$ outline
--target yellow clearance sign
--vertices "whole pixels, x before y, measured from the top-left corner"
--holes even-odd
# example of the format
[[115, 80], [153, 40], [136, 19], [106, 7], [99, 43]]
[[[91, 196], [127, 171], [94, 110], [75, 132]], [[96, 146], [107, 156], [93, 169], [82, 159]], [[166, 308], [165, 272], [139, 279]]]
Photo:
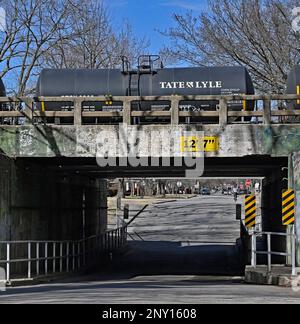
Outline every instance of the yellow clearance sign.
[[219, 151], [219, 138], [217, 137], [203, 137], [205, 138], [193, 136], [188, 136], [190, 137], [181, 137], [180, 141], [181, 151], [182, 152], [215, 152]]
[[219, 138], [217, 137], [205, 137], [204, 140], [204, 151], [207, 152], [215, 152], [219, 151]]

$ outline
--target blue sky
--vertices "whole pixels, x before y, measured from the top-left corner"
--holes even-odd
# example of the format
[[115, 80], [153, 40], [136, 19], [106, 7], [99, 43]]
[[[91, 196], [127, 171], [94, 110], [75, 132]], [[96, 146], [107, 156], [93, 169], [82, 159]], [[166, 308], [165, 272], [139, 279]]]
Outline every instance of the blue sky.
[[207, 8], [207, 0], [105, 0], [110, 10], [112, 16], [117, 25], [121, 23], [123, 20], [127, 19], [132, 26], [136, 34], [141, 37], [146, 36], [151, 42], [151, 47], [150, 52], [153, 54], [157, 54], [160, 48], [162, 48], [164, 44], [167, 44], [167, 39], [154, 30], [164, 30], [173, 25], [172, 15], [175, 13], [183, 13], [189, 10], [199, 13]]

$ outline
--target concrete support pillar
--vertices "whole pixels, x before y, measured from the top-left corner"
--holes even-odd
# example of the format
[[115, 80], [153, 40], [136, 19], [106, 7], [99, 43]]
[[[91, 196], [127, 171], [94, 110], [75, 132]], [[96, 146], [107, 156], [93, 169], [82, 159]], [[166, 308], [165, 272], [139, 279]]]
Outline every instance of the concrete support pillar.
[[171, 122], [172, 126], [177, 126], [179, 123], [179, 105], [180, 101], [177, 96], [173, 96], [172, 98], [171, 105]]
[[3, 156], [0, 160], [0, 175], [1, 173], [0, 180], [0, 240], [7, 241], [5, 240], [10, 240], [11, 235], [10, 230], [11, 224], [11, 220], [10, 216], [11, 212], [11, 208], [10, 204], [11, 198], [10, 182], [11, 174], [11, 161]]
[[[279, 169], [274, 172], [264, 179], [263, 183], [262, 192], [262, 230], [266, 232], [284, 232], [285, 228], [282, 224], [282, 204], [281, 199], [282, 195], [282, 191], [285, 186], [284, 179], [284, 175], [283, 170]], [[272, 250], [278, 252], [286, 252], [286, 239], [283, 237], [272, 237]], [[282, 257], [273, 257], [273, 262], [284, 264], [286, 262], [286, 258]]]
[[131, 102], [130, 100], [126, 100], [125, 102], [124, 100], [123, 113], [123, 123], [128, 124], [126, 125], [131, 125]]
[[78, 97], [75, 101], [74, 106], [74, 125], [78, 126], [82, 125], [82, 108], [83, 100], [79, 98]]
[[268, 126], [272, 125], [271, 124], [271, 101], [269, 100], [265, 100], [264, 103], [264, 124]]
[[107, 227], [107, 206], [106, 181], [97, 179], [93, 179], [89, 181], [89, 186], [85, 187], [86, 193], [86, 199], [85, 222], [85, 237], [87, 237], [101, 234], [105, 232]]
[[228, 122], [228, 104], [226, 100], [225, 99], [221, 99], [219, 104], [220, 114], [219, 123], [221, 127], [225, 128], [227, 126]]
[[292, 167], [292, 184], [291, 184], [295, 191], [296, 195], [296, 232], [298, 240], [297, 245], [297, 259], [298, 267], [300, 264], [300, 152], [293, 154], [291, 159]]

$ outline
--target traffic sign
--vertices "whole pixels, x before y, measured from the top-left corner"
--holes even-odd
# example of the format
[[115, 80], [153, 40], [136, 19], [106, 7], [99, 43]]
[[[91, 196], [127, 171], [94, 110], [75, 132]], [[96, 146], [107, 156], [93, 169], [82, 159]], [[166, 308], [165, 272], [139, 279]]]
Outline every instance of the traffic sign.
[[219, 151], [219, 138], [215, 136], [207, 137], [187, 136], [183, 136], [180, 138], [180, 142], [181, 152], [215, 152]]
[[204, 140], [204, 151], [207, 152], [215, 152], [219, 151], [219, 138], [214, 136], [215, 137], [205, 137]]

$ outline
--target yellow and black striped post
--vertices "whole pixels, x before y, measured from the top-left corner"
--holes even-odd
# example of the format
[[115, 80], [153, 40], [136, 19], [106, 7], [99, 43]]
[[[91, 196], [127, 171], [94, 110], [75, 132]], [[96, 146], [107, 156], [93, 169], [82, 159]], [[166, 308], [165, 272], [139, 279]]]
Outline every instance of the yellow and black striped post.
[[256, 218], [257, 212], [256, 214], [257, 209], [256, 204], [256, 196], [254, 195], [247, 195], [245, 199], [245, 226], [250, 229], [251, 228], [255, 227], [256, 223]]
[[295, 221], [295, 191], [292, 189], [287, 189], [289, 190], [284, 190], [282, 196], [282, 215], [283, 225], [286, 226], [290, 225], [294, 225]]

